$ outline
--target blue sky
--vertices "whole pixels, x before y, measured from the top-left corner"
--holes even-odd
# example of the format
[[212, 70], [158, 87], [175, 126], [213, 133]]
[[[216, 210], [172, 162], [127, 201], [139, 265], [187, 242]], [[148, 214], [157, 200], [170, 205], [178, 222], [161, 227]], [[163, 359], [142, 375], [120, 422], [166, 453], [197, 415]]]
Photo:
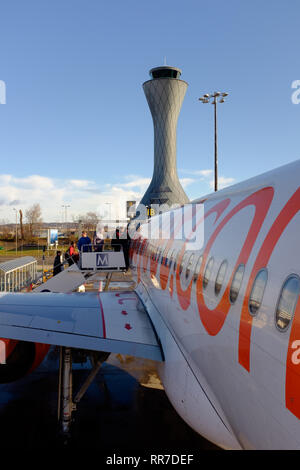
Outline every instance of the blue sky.
[[62, 205], [70, 204], [69, 217], [91, 210], [105, 213], [106, 202], [122, 205], [125, 200], [142, 196], [152, 176], [153, 164], [153, 129], [151, 117], [141, 84], [149, 79], [148, 70], [165, 62], [182, 69], [182, 77], [189, 85], [178, 122], [177, 145], [177, 164], [180, 178], [189, 197], [194, 198], [211, 192], [213, 160], [213, 106], [201, 104], [197, 98], [204, 93], [218, 90], [230, 93], [226, 103], [219, 106], [219, 173], [223, 184], [238, 182], [300, 158], [299, 135], [300, 106], [292, 103], [292, 81], [300, 79], [299, 56], [299, 25], [300, 5], [298, 0], [253, 0], [249, 1], [237, 0], [182, 1], [174, 0], [118, 0], [107, 2], [100, 0], [25, 0], [11, 0], [0, 5], [0, 79], [6, 83], [6, 104], [0, 104], [0, 219], [15, 220], [14, 208], [25, 210], [35, 202], [41, 203], [44, 221], [62, 220]]

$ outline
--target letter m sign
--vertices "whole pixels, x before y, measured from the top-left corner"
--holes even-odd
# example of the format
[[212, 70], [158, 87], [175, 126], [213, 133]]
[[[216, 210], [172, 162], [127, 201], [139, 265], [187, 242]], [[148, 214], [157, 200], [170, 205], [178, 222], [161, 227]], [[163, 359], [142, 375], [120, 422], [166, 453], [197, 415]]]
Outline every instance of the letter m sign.
[[107, 267], [109, 264], [108, 254], [104, 253], [99, 253], [101, 254], [97, 254], [96, 262], [96, 266], [99, 267]]

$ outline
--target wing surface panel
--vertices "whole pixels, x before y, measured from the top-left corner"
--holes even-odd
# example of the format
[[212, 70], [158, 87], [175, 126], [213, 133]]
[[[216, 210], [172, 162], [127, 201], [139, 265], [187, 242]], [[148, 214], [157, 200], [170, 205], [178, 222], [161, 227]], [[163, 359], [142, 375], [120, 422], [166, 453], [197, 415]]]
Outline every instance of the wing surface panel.
[[123, 292], [77, 293], [66, 294], [56, 293], [28, 293], [22, 294], [6, 293], [0, 294], [0, 337], [33, 342], [126, 354], [162, 361], [162, 354], [151, 321], [137, 294], [133, 291]]

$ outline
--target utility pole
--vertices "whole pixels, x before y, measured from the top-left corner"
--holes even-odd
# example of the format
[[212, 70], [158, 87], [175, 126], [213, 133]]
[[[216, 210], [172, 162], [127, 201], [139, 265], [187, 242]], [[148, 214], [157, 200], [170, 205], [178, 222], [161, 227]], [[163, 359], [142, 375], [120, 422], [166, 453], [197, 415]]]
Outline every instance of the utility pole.
[[15, 210], [16, 216], [16, 220], [15, 231], [16, 247], [16, 255], [17, 253], [18, 248], [17, 239], [17, 213], [18, 213], [17, 209], [13, 208], [14, 212]]
[[72, 206], [68, 205], [63, 205], [61, 206], [65, 208], [65, 224], [67, 224], [67, 208]]
[[106, 203], [104, 204], [109, 205], [109, 222], [111, 222], [111, 204], [113, 203]]
[[21, 208], [19, 211], [20, 219], [20, 224], [21, 238], [22, 242], [24, 239], [24, 235], [23, 220], [23, 214]]

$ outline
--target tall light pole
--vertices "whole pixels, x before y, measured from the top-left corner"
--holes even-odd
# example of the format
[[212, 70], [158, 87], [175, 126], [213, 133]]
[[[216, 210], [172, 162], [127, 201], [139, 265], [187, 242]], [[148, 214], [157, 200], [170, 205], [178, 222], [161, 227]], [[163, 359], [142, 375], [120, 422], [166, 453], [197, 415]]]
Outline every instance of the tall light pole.
[[17, 209], [13, 208], [13, 209], [16, 213], [16, 224], [15, 228], [16, 236], [16, 255], [17, 253], [17, 213], [18, 213]]
[[211, 94], [205, 94], [201, 97], [198, 99], [203, 103], [210, 103], [214, 105], [214, 190], [217, 191], [218, 189], [218, 160], [217, 133], [217, 103], [223, 103], [225, 102], [224, 98], [228, 96], [228, 93], [224, 92], [215, 92]]
[[111, 204], [113, 203], [106, 203], [104, 204], [109, 205], [109, 220], [111, 223]]
[[72, 206], [68, 205], [63, 205], [61, 206], [65, 208], [65, 223], [67, 223], [67, 208]]

